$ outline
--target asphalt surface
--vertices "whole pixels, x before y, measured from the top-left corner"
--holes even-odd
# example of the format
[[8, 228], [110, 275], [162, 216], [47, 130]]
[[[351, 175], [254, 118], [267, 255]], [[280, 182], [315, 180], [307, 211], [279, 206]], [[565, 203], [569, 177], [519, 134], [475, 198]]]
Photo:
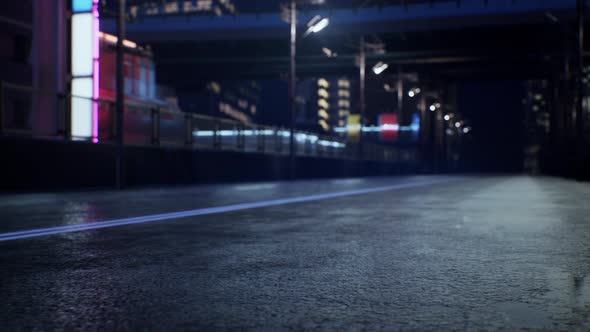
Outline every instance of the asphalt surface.
[[[241, 184], [104, 192], [43, 194], [0, 196], [0, 331], [81, 330], [85, 331], [150, 330], [368, 330], [511, 330], [590, 331], [590, 185], [558, 179], [517, 176], [513, 177], [409, 177]], [[91, 225], [109, 220], [321, 194], [346, 193], [341, 196], [178, 218], [162, 218], [141, 223], [65, 233], [2, 241], [6, 233], [67, 225]], [[386, 190], [361, 192], [357, 190], [390, 187]]]

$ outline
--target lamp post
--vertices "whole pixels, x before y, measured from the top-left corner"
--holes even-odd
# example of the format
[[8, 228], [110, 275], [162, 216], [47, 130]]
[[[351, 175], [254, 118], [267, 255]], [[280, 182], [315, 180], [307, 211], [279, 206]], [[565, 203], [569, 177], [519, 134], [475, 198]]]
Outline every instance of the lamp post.
[[359, 86], [360, 92], [359, 99], [360, 127], [359, 138], [358, 159], [361, 160], [363, 159], [363, 132], [365, 112], [366, 103], [365, 102], [365, 89], [366, 67], [366, 63], [365, 40], [363, 35], [360, 38], [359, 67]]
[[296, 117], [296, 103], [295, 105], [296, 93], [295, 89], [296, 83], [296, 63], [295, 59], [296, 55], [296, 38], [297, 34], [296, 29], [296, 4], [295, 0], [291, 0], [290, 9], [290, 59], [289, 82], [289, 99], [290, 123], [289, 160], [289, 175], [290, 179], [295, 179], [295, 143], [294, 136]]
[[[296, 0], [291, 0], [289, 9], [290, 37], [290, 50], [289, 73], [289, 94], [290, 129], [289, 152], [289, 179], [295, 179], [295, 138], [296, 112], [296, 57], [297, 35], [297, 23]], [[312, 33], [316, 33], [324, 29], [329, 23], [329, 18], [322, 18], [317, 14], [307, 25], [308, 27], [307, 31], [303, 34], [303, 38]]]
[[122, 189], [124, 185], [124, 112], [125, 104], [124, 100], [125, 96], [124, 85], [124, 48], [123, 44], [125, 36], [126, 17], [125, 0], [119, 0], [119, 10], [117, 20], [117, 33], [116, 56], [116, 116], [117, 138], [116, 174], [116, 185], [118, 189]]
[[578, 153], [583, 154], [583, 149], [585, 137], [584, 136], [585, 123], [583, 104], [583, 87], [584, 85], [582, 81], [583, 76], [584, 58], [584, 19], [585, 1], [581, 0], [577, 0], [577, 24], [578, 28], [577, 35], [578, 39], [577, 52], [578, 62], [576, 86], [576, 126], [578, 146]]

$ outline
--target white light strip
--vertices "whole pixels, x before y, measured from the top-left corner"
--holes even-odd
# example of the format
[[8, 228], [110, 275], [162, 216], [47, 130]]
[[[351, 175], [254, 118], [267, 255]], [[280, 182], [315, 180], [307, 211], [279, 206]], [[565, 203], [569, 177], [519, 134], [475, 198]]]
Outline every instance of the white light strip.
[[[221, 130], [217, 131], [217, 135], [223, 137], [236, 137], [239, 135], [250, 137], [253, 136], [259, 136], [274, 135], [275, 132], [272, 130], [245, 130], [241, 131], [241, 133], [237, 130]], [[308, 141], [315, 144], [316, 143], [323, 146], [329, 146], [338, 148], [342, 148], [346, 147], [346, 144], [340, 142], [324, 140], [319, 140], [318, 136], [309, 134], [301, 133], [296, 133], [295, 136], [296, 141], [301, 142]], [[211, 137], [215, 136], [216, 132], [211, 130], [194, 130], [191, 134], [195, 137]], [[277, 131], [278, 136], [286, 137], [290, 137], [290, 132], [286, 131], [281, 130]]]
[[72, 15], [72, 21], [71, 36], [72, 40], [71, 45], [72, 50], [71, 63], [72, 77], [86, 76], [93, 76], [93, 41], [92, 37], [94, 28], [93, 21], [94, 18], [92, 13], [81, 13]]
[[97, 37], [98, 21], [98, 10], [97, 12], [98, 0], [92, 1], [92, 12], [74, 13], [71, 19], [71, 73], [72, 77], [71, 86], [71, 102], [70, 106], [71, 116], [71, 137], [78, 139], [84, 139], [93, 138], [93, 142], [97, 142], [98, 128], [98, 105], [93, 102], [93, 99], [97, 98], [99, 89], [98, 82], [98, 60], [99, 54]]

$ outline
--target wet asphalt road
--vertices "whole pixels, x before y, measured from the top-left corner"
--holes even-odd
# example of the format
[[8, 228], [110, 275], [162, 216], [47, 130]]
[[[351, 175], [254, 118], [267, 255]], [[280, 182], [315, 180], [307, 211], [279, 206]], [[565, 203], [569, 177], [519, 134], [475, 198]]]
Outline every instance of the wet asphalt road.
[[446, 182], [319, 200], [76, 232], [0, 242], [0, 331], [24, 330], [234, 330], [464, 330], [590, 330], [590, 185], [553, 178], [507, 177], [412, 177], [241, 184], [109, 192], [0, 196], [0, 233], [115, 219], [282, 198], [451, 179]]

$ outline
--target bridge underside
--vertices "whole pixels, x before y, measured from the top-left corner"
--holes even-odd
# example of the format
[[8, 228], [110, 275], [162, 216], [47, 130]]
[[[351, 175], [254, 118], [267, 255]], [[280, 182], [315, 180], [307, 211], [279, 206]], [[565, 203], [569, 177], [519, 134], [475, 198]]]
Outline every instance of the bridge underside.
[[[466, 79], [528, 79], [552, 77], [567, 53], [575, 48], [574, 34], [567, 31], [575, 16], [575, 1], [564, 1], [559, 4], [546, 4], [535, 1], [502, 1], [490, 2], [474, 0], [418, 3], [409, 2], [393, 6], [354, 9], [348, 8], [333, 8], [321, 14], [331, 17], [331, 26], [320, 34], [298, 39], [297, 73], [299, 77], [338, 74], [357, 75], [356, 58], [359, 37], [364, 34], [368, 41], [386, 45], [384, 54], [368, 55], [367, 66], [382, 61], [401, 66], [405, 72], [415, 72], [424, 76], [447, 81]], [[175, 85], [177, 89], [194, 89], [213, 79], [273, 79], [285, 77], [288, 71], [288, 25], [280, 19], [279, 13], [259, 12], [217, 17], [189, 16], [141, 16], [127, 27], [129, 38], [150, 45], [154, 51], [162, 83]], [[114, 21], [103, 20], [102, 30], [115, 32]], [[323, 46], [336, 52], [338, 57], [328, 58], [320, 51]], [[305, 22], [313, 13], [304, 11], [300, 15], [300, 21]], [[385, 76], [398, 71], [389, 69]]]

